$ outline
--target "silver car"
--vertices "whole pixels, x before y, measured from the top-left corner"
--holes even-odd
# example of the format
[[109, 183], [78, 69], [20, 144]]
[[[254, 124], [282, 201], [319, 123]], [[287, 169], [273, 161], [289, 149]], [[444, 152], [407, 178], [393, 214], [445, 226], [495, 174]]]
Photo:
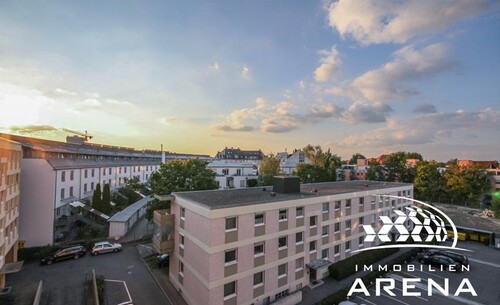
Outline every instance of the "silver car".
[[101, 242], [95, 243], [91, 251], [92, 256], [93, 255], [97, 255], [103, 253], [113, 252], [117, 252], [122, 250], [122, 245], [118, 243], [112, 243], [105, 241]]

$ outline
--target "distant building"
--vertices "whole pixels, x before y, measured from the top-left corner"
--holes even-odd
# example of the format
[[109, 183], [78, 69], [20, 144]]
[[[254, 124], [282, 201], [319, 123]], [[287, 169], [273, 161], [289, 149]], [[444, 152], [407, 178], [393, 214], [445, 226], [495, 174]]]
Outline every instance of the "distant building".
[[403, 210], [412, 203], [407, 200], [376, 196], [387, 194], [412, 198], [413, 186], [409, 184], [366, 181], [334, 182], [300, 185], [297, 177], [282, 176], [277, 178], [274, 187], [172, 193], [171, 210], [155, 213], [155, 235], [153, 239], [155, 247], [171, 254], [169, 273], [170, 281], [190, 305], [269, 304], [278, 300], [284, 304], [298, 304], [302, 299], [300, 289], [328, 276], [328, 265], [351, 256], [352, 251], [368, 246], [377, 245], [380, 241], [368, 244], [364, 243], [365, 233], [360, 225], [369, 224], [380, 228], [378, 216], [387, 216], [395, 219], [394, 209]]
[[21, 212], [20, 201], [21, 168], [22, 152], [22, 148], [20, 144], [6, 139], [0, 138], [0, 288], [5, 287], [5, 274], [12, 272], [12, 268], [8, 267], [14, 265], [17, 261], [19, 226], [19, 216]]
[[224, 160], [229, 160], [237, 162], [250, 161], [259, 162], [263, 160], [264, 156], [263, 152], [259, 149], [260, 150], [242, 150], [238, 148], [229, 148], [227, 147], [221, 151], [217, 152], [215, 159]]
[[[87, 207], [79, 200], [91, 197], [98, 183], [102, 186], [108, 183], [112, 190], [123, 186], [128, 178], [137, 177], [142, 182], [146, 182], [154, 171], [159, 168], [162, 158], [161, 151], [143, 151], [121, 147], [77, 141], [72, 136], [69, 143], [0, 133], [0, 138], [10, 139], [21, 144], [23, 152], [22, 170], [20, 228], [19, 235], [27, 247], [39, 246], [51, 244], [56, 240], [64, 238], [74, 227], [75, 221], [79, 220], [79, 208]], [[167, 153], [165, 159], [184, 159], [194, 157], [210, 159], [210, 156], [203, 156]], [[95, 210], [87, 209], [105, 219], [110, 218]]]
[[485, 169], [498, 169], [498, 165], [499, 165], [498, 161], [484, 161], [466, 160], [458, 160], [458, 166], [462, 167], [466, 167], [474, 165], [477, 165]]
[[241, 163], [224, 161], [220, 160], [216, 160], [209, 163], [207, 167], [213, 170], [216, 174], [215, 178], [218, 184], [220, 189], [244, 188], [247, 187], [247, 181], [250, 179], [258, 179], [257, 165], [254, 163]]
[[298, 165], [302, 163], [306, 164], [310, 164], [310, 161], [306, 156], [302, 150], [297, 149], [283, 161], [281, 163], [281, 169], [284, 175], [292, 175], [296, 172], [297, 166]]

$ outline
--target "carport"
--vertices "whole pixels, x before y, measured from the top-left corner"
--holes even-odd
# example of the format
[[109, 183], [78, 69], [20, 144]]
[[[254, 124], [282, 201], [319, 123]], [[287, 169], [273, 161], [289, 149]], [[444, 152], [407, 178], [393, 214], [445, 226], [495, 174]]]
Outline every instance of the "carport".
[[123, 210], [117, 213], [108, 219], [109, 225], [109, 238], [119, 239], [124, 236], [133, 225], [145, 214], [146, 210], [146, 206], [148, 202], [152, 199], [151, 196], [147, 196], [134, 203]]

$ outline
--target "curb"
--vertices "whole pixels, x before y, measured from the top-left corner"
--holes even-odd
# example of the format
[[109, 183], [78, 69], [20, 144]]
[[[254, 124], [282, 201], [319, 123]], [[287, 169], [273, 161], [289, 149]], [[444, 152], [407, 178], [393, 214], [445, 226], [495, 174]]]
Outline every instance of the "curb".
[[141, 259], [146, 266], [149, 272], [155, 281], [157, 285], [160, 289], [167, 299], [170, 305], [174, 305], [174, 304], [163, 287], [158, 279], [154, 274], [152, 270], [146, 262], [142, 256]]

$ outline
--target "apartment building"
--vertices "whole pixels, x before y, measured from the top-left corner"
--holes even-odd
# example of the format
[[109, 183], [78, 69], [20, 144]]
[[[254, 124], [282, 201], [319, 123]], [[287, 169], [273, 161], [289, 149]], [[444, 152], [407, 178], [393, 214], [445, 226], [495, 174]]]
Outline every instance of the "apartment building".
[[17, 262], [18, 238], [19, 218], [20, 192], [21, 167], [22, 151], [21, 145], [12, 141], [0, 138], [0, 288], [5, 287], [5, 274], [11, 271], [9, 267], [10, 264]]
[[[143, 150], [77, 141], [73, 137], [69, 137], [67, 142], [62, 142], [0, 133], [0, 138], [6, 138], [20, 143], [23, 151], [22, 172], [20, 227], [19, 235], [26, 247], [40, 246], [50, 244], [63, 237], [73, 228], [78, 209], [82, 204], [79, 200], [90, 198], [97, 185], [109, 184], [112, 191], [126, 184], [126, 180], [136, 176], [142, 182], [146, 182], [154, 171], [158, 169], [162, 161], [162, 151]], [[183, 159], [192, 157], [209, 158], [209, 156], [167, 153], [164, 159]], [[98, 214], [106, 219], [109, 216]]]
[[298, 177], [283, 176], [275, 178], [274, 187], [187, 192], [174, 193], [170, 214], [158, 213], [156, 223], [164, 222], [168, 228], [162, 228], [173, 238], [159, 238], [157, 243], [165, 246], [161, 250], [171, 252], [169, 277], [174, 286], [181, 292], [188, 304], [222, 304], [226, 305], [243, 304], [267, 304], [279, 300], [281, 304], [295, 304], [302, 299], [300, 289], [328, 275], [328, 266], [351, 255], [352, 251], [366, 246], [363, 241], [365, 234], [360, 224], [379, 226], [378, 216], [394, 216], [393, 211], [412, 204], [407, 200], [386, 198], [377, 195], [392, 194], [410, 198], [413, 194], [413, 186], [408, 184], [366, 181], [332, 182], [300, 185]]
[[259, 166], [262, 159], [263, 161], [264, 156], [263, 152], [259, 149], [260, 150], [241, 150], [240, 148], [236, 148], [230, 147], [232, 148], [225, 147], [224, 149], [216, 153], [215, 159], [232, 161], [233, 162], [256, 162]]
[[240, 163], [230, 162], [222, 160], [217, 160], [209, 163], [207, 167], [213, 170], [216, 174], [215, 178], [218, 184], [220, 189], [244, 188], [247, 187], [247, 181], [250, 179], [258, 179], [257, 166], [255, 163]]

